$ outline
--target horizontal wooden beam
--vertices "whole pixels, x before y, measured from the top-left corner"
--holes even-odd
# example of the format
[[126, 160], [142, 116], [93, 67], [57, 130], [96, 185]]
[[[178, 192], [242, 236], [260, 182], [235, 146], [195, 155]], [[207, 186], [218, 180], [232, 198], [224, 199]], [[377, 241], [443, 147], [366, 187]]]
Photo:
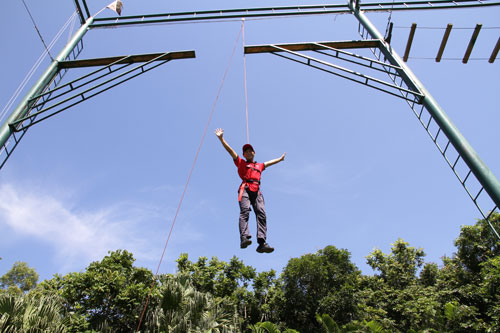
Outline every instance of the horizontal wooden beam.
[[98, 58], [77, 60], [59, 62], [59, 68], [78, 68], [85, 67], [106, 66], [114, 63], [119, 64], [132, 63], [147, 62], [156, 59], [153, 61], [159, 61], [179, 59], [195, 58], [195, 51], [178, 51], [176, 52], [160, 53], [146, 54], [126, 56], [122, 56], [102, 58]]
[[321, 46], [323, 45], [331, 48], [340, 49], [374, 48], [379, 46], [379, 40], [360, 40], [356, 41], [344, 41], [304, 43], [274, 44], [246, 46], [245, 45], [244, 52], [245, 54], [260, 53], [283, 52], [275, 47], [279, 47], [291, 51], [301, 51], [320, 50], [324, 50], [328, 48]]

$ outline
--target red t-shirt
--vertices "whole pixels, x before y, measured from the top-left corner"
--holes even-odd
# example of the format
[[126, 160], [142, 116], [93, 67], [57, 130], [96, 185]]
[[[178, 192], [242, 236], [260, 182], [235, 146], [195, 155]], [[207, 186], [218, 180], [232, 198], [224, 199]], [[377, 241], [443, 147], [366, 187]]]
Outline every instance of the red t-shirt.
[[245, 161], [245, 160], [238, 156], [234, 161], [234, 162], [238, 169], [238, 173], [243, 182], [247, 184], [250, 191], [257, 192], [259, 189], [259, 183], [250, 181], [248, 180], [260, 181], [261, 177], [261, 173], [265, 168], [264, 163], [250, 162]]

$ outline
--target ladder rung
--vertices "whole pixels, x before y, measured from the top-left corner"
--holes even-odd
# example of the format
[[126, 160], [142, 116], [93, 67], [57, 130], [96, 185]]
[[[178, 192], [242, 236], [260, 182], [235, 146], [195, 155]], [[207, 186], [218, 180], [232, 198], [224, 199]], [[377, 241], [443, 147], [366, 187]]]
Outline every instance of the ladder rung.
[[434, 140], [434, 142], [436, 142], [441, 131], [441, 128], [439, 127], [435, 137]]
[[443, 156], [445, 154], [450, 144], [450, 143], [449, 139], [448, 142], [443, 152]]
[[477, 199], [481, 193], [483, 191], [484, 187], [481, 187], [481, 188], [477, 194], [473, 201], [476, 202], [477, 200]]
[[427, 131], [433, 118], [432, 115], [429, 119], [429, 120], [426, 127], [425, 127]]
[[458, 156], [452, 167], [452, 168], [454, 171], [455, 167], [459, 160], [461, 156], [459, 154]]
[[469, 173], [468, 171], [467, 175], [462, 182], [463, 185], [465, 185], [465, 183], [472, 172], [473, 171], [469, 169]]

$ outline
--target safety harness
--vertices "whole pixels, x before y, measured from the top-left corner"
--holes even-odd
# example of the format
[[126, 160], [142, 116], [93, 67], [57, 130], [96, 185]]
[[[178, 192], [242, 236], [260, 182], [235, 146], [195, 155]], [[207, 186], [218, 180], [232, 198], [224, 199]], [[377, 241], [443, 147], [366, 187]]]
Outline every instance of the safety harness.
[[[250, 164], [251, 163], [247, 163], [246, 167], [250, 169], [253, 171], [258, 172], [253, 174], [254, 178], [250, 178], [244, 177], [239, 189], [238, 200], [239, 201], [241, 201], [241, 199], [246, 188], [248, 183], [251, 183], [260, 185], [260, 180], [262, 171], [248, 164]], [[250, 162], [255, 165], [257, 163], [255, 162]]]

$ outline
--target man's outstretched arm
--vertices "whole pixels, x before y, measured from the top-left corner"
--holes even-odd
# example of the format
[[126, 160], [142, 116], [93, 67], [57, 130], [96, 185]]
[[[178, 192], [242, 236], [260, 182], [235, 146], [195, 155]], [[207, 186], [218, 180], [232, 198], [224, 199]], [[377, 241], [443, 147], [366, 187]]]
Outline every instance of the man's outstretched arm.
[[268, 161], [264, 163], [265, 168], [269, 167], [270, 166], [280, 162], [284, 160], [285, 158], [286, 152], [279, 158]]
[[233, 160], [237, 159], [238, 155], [237, 154], [229, 145], [225, 140], [223, 137], [224, 130], [220, 128], [219, 128], [215, 130], [215, 133], [217, 137], [218, 137], [221, 143], [226, 150], [231, 156], [233, 159]]

